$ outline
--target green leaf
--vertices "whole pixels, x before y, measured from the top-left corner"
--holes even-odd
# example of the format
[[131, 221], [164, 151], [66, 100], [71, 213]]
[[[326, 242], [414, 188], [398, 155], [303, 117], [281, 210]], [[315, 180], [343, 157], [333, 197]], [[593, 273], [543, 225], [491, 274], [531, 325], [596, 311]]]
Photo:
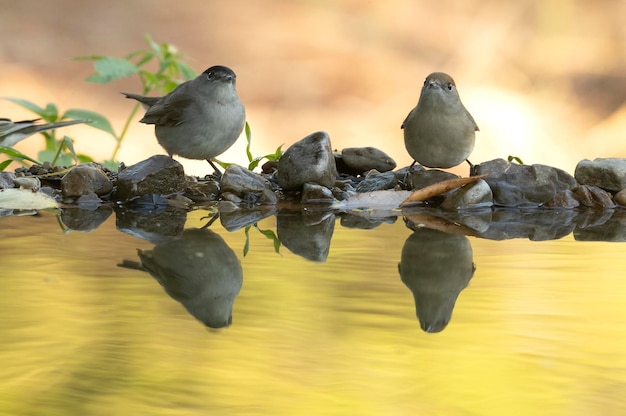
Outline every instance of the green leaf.
[[0, 163], [0, 172], [5, 170], [13, 161], [11, 158]]
[[139, 68], [134, 64], [128, 60], [112, 57], [105, 57], [95, 61], [94, 68], [97, 73], [87, 78], [88, 82], [102, 83], [103, 84], [122, 78], [131, 76], [139, 72]]
[[76, 154], [77, 158], [80, 163], [86, 163], [95, 162], [95, 161], [91, 156], [83, 154]]
[[519, 157], [510, 155], [507, 158], [508, 161], [510, 162], [514, 161], [521, 165], [525, 164], [524, 163]]
[[197, 73], [185, 63], [177, 60], [176, 65], [179, 72], [185, 80], [189, 80], [193, 79], [197, 77]]
[[62, 118], [81, 119], [86, 119], [92, 121], [88, 126], [104, 131], [112, 135], [117, 141], [117, 136], [113, 129], [112, 125], [107, 118], [100, 114], [89, 110], [79, 109], [68, 109], [64, 114]]
[[6, 154], [7, 155], [15, 159], [22, 159], [30, 161], [37, 164], [41, 164], [42, 163], [37, 160], [32, 158], [27, 155], [20, 152], [10, 147], [2, 146], [0, 146], [0, 153]]
[[75, 163], [77, 163], [78, 159], [73, 145], [73, 141], [66, 135], [65, 135], [62, 140], [62, 146], [65, 146], [69, 151]]
[[50, 150], [44, 150], [38, 153], [38, 158], [43, 162], [48, 161], [58, 166], [71, 166], [73, 161], [71, 157], [67, 154], [60, 154], [57, 156], [58, 151]]
[[245, 134], [247, 142], [246, 150], [246, 154], [249, 162], [253, 162], [253, 157], [250, 149], [251, 145], [251, 130], [248, 122], [246, 120], [244, 131], [245, 129]]
[[113, 172], [117, 172], [119, 168], [119, 162], [117, 162], [113, 160], [106, 160], [100, 164], [104, 167], [108, 169]]
[[58, 121], [59, 116], [58, 115], [58, 107], [53, 103], [48, 103], [45, 108], [42, 117], [45, 121], [49, 122], [53, 122]]
[[37, 105], [29, 101], [17, 98], [11, 97], [4, 97], [2, 98], [12, 102], [13, 102], [35, 113], [41, 117], [43, 117], [45, 110]]

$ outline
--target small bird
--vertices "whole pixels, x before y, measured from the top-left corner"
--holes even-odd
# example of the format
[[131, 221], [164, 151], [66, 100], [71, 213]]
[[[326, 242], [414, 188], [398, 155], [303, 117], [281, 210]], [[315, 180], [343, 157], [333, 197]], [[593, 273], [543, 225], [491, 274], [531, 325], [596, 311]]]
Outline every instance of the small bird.
[[139, 101], [147, 110], [140, 122], [155, 125], [155, 134], [159, 143], [171, 157], [177, 155], [190, 159], [206, 159], [219, 174], [217, 167], [213, 164], [212, 159], [224, 152], [233, 145], [242, 132], [245, 122], [245, 109], [239, 98], [235, 87], [236, 75], [230, 68], [223, 66], [212, 66], [192, 80], [181, 84], [168, 94], [162, 97], [147, 97], [130, 93], [123, 93], [126, 97]]
[[41, 124], [36, 123], [42, 119], [26, 120], [14, 122], [7, 118], [0, 118], [0, 146], [11, 147], [22, 140], [36, 133], [51, 130], [62, 127], [82, 123], [90, 123], [90, 120], [71, 120]]
[[471, 115], [461, 102], [454, 79], [449, 75], [441, 72], [434, 72], [427, 77], [422, 88], [417, 106], [408, 114], [401, 127], [404, 131], [405, 147], [412, 158], [421, 165], [431, 168], [449, 168], [457, 165], [466, 160], [472, 166], [467, 159], [474, 148], [475, 140], [475, 133], [479, 128]]

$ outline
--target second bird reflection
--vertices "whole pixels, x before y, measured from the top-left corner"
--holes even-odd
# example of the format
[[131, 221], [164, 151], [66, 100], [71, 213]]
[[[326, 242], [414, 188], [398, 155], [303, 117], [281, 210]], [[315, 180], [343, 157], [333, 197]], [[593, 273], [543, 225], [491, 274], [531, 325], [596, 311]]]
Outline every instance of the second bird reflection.
[[190, 314], [210, 328], [221, 328], [231, 324], [233, 303], [241, 288], [243, 279], [241, 264], [235, 253], [219, 235], [207, 229], [186, 229], [181, 238], [157, 245], [151, 250], [137, 250], [142, 265], [162, 286], [171, 297], [182, 304]]
[[449, 323], [455, 303], [460, 293], [468, 284], [473, 275], [475, 268], [472, 249], [468, 238], [462, 235], [445, 233], [441, 231], [425, 228], [417, 228], [407, 239], [402, 249], [401, 258], [398, 267], [402, 282], [413, 292], [417, 316], [423, 331], [430, 333], [436, 333], [442, 331]]

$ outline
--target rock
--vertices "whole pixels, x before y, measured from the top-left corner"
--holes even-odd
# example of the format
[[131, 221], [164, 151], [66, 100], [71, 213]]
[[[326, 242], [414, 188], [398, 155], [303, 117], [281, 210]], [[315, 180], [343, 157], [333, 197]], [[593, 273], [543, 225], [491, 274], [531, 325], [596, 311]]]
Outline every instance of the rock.
[[172, 240], [178, 239], [182, 234], [187, 217], [187, 210], [171, 207], [165, 204], [163, 208], [152, 212], [138, 211], [132, 210], [125, 207], [116, 207], [116, 226], [118, 230], [127, 234], [149, 241], [154, 244], [160, 244]]
[[373, 174], [364, 179], [357, 185], [356, 190], [358, 193], [369, 192], [380, 190], [385, 190], [394, 188], [398, 182], [398, 181], [394, 172], [389, 172]]
[[302, 204], [324, 204], [331, 205], [334, 201], [334, 197], [332, 192], [327, 188], [317, 184], [307, 183], [303, 186], [301, 201]]
[[15, 182], [16, 176], [14, 173], [8, 172], [0, 172], [0, 189], [7, 189], [14, 188], [15, 186]]
[[[235, 165], [231, 165], [225, 171], [221, 181], [221, 189], [224, 194], [231, 193], [249, 204], [276, 205], [278, 198], [272, 190], [270, 182], [262, 176], [242, 167]], [[234, 199], [226, 198], [232, 201]]]
[[451, 191], [446, 195], [445, 200], [441, 203], [441, 208], [445, 210], [455, 210], [474, 209], [490, 207], [493, 205], [493, 195], [489, 185], [482, 179], [475, 182]]
[[421, 189], [436, 183], [451, 179], [457, 179], [460, 177], [451, 173], [436, 169], [429, 169], [427, 170], [422, 168], [418, 170], [413, 170], [410, 175], [409, 184], [411, 190], [416, 190]]
[[612, 191], [619, 191], [626, 188], [626, 159], [618, 158], [598, 158], [592, 161], [585, 159], [578, 163], [575, 170], [575, 179], [582, 185], [587, 185], [596, 186], [605, 190]]
[[577, 224], [577, 212], [574, 210], [554, 210], [532, 209], [527, 210], [517, 209], [495, 209], [492, 214], [488, 229], [481, 232], [480, 236], [487, 239], [494, 240], [504, 240], [518, 238], [527, 238], [534, 241], [541, 241], [557, 239], [561, 238], [571, 233], [575, 228]]
[[573, 190], [575, 196], [580, 202], [584, 206], [588, 207], [606, 209], [610, 209], [615, 208], [616, 205], [613, 201], [612, 196], [599, 187], [586, 185], [583, 185]]
[[65, 197], [76, 197], [90, 193], [94, 193], [99, 196], [107, 194], [111, 191], [113, 187], [109, 178], [99, 166], [93, 163], [89, 163], [76, 166], [66, 173], [61, 181], [61, 186], [62, 192]]
[[514, 164], [502, 159], [497, 159], [474, 166], [474, 175], [489, 175], [484, 178], [492, 190], [495, 204], [500, 206], [511, 207], [537, 207], [554, 198], [558, 192], [569, 189], [573, 189], [578, 185], [574, 177], [560, 169], [540, 164], [526, 165]]
[[117, 188], [115, 195], [116, 200], [121, 201], [127, 201], [137, 196], [154, 194], [161, 195], [168, 195], [177, 192], [181, 192], [185, 189], [186, 181], [183, 168], [181, 164], [168, 156], [162, 155], [156, 155], [134, 165], [130, 166], [118, 173]]
[[279, 160], [277, 178], [279, 186], [286, 191], [299, 190], [306, 183], [316, 183], [331, 189], [337, 176], [337, 172], [331, 146], [330, 139], [327, 133], [323, 132], [316, 132], [295, 143], [286, 150]]
[[615, 194], [614, 197], [614, 201], [621, 206], [626, 206], [626, 189], [624, 189]]
[[559, 209], [573, 209], [579, 207], [580, 203], [574, 194], [573, 190], [567, 189], [557, 193], [554, 198], [553, 198], [542, 205], [544, 208]]
[[374, 169], [380, 172], [387, 172], [393, 170], [396, 166], [396, 162], [384, 152], [373, 147], [361, 147], [357, 148], [347, 148], [343, 149], [341, 155], [343, 161], [350, 171], [360, 174], [369, 170]]

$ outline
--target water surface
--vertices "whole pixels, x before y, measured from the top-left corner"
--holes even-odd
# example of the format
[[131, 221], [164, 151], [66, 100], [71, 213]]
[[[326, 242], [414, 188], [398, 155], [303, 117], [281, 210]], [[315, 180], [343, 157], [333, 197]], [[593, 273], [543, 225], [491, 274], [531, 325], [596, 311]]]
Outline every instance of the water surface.
[[[471, 237], [415, 233], [400, 219], [368, 230], [343, 227], [337, 218], [327, 256], [312, 262], [282, 246], [277, 254], [272, 241], [254, 228], [249, 229], [247, 255], [244, 229], [229, 233], [217, 222], [205, 231], [194, 231], [177, 249], [117, 231], [114, 215], [92, 232], [64, 232], [52, 213], [37, 216], [0, 218], [0, 276], [0, 415], [108, 415], [119, 414], [174, 415], [208, 414], [301, 415], [602, 415], [626, 414], [626, 243], [578, 242], [570, 235], [558, 240], [535, 242], [522, 239], [494, 241]], [[179, 261], [177, 267], [184, 275], [170, 279], [173, 270], [160, 269], [162, 286], [150, 273], [138, 269], [138, 249], [159, 261]], [[189, 231], [206, 225], [206, 210], [189, 213], [185, 227]], [[258, 222], [259, 229], [276, 231], [275, 216]], [[222, 276], [205, 278], [207, 267], [221, 270]], [[213, 279], [214, 288], [204, 286], [203, 279]]]

